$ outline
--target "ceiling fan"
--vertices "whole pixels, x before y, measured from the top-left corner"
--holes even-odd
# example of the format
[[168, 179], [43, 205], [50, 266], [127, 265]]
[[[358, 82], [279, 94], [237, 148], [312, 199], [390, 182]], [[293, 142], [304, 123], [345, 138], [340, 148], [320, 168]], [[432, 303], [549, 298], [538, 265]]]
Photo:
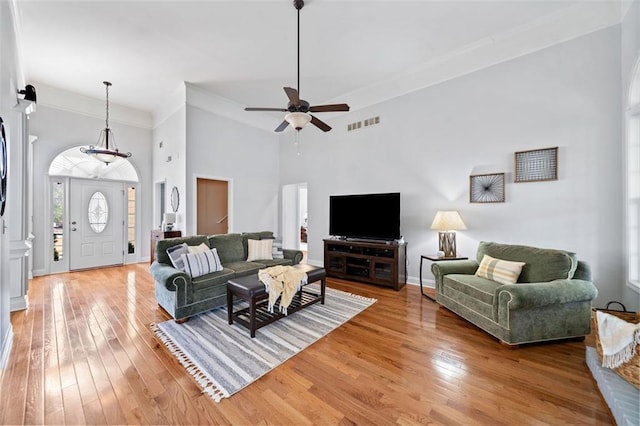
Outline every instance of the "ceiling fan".
[[300, 81], [300, 11], [304, 5], [304, 0], [293, 0], [293, 4], [297, 11], [297, 49], [297, 89], [289, 87], [283, 87], [289, 101], [286, 108], [272, 108], [250, 107], [245, 108], [246, 111], [265, 111], [288, 112], [284, 120], [275, 130], [277, 132], [283, 132], [290, 124], [295, 130], [299, 131], [310, 122], [324, 132], [330, 131], [332, 127], [309, 113], [328, 112], [336, 112], [349, 111], [349, 105], [345, 104], [337, 104], [319, 105], [311, 106], [306, 100], [300, 99], [299, 95]]

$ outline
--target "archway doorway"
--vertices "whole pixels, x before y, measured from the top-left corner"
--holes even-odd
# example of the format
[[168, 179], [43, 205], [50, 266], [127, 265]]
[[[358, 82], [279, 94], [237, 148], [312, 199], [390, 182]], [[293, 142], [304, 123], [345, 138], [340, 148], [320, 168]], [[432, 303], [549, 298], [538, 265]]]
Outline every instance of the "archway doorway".
[[128, 159], [121, 159], [114, 163], [107, 165], [81, 152], [77, 146], [66, 150], [55, 157], [49, 165], [49, 181], [47, 221], [44, 226], [52, 228], [44, 233], [47, 237], [45, 255], [49, 260], [48, 264], [50, 273], [64, 272], [71, 270], [86, 269], [118, 264], [138, 262], [140, 257], [139, 248], [140, 234], [139, 229], [138, 174]]

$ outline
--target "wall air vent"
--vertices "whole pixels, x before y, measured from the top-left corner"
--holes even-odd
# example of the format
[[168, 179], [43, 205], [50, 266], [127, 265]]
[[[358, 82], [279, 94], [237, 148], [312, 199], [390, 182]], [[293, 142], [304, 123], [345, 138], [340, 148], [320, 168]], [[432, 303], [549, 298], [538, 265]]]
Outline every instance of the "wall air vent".
[[378, 116], [370, 118], [360, 121], [348, 124], [347, 128], [349, 132], [350, 131], [359, 129], [363, 127], [369, 127], [380, 123], [380, 118], [381, 117]]

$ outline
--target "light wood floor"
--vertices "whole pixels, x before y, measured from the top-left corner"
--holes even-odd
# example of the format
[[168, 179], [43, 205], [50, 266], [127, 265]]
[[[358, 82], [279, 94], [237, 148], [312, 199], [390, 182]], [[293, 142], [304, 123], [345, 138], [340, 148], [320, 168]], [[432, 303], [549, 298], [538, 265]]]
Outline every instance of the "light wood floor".
[[608, 411], [592, 380], [584, 361], [585, 342], [567, 342], [528, 346], [513, 351], [450, 312], [421, 297], [418, 286], [407, 286], [400, 292], [346, 281], [328, 280], [328, 286], [379, 299], [375, 305], [248, 387], [218, 404], [202, 393], [189, 375], [155, 339], [148, 325], [168, 318], [155, 304], [147, 263], [128, 266], [34, 278], [29, 288], [30, 309], [12, 314], [15, 337], [12, 352], [0, 386], [0, 424], [274, 424], [513, 424], [611, 424]]

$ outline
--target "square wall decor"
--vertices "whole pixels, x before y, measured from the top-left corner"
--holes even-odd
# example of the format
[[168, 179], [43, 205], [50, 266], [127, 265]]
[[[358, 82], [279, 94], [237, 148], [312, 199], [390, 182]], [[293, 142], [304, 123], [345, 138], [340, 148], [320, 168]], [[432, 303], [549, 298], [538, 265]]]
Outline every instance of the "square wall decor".
[[492, 203], [505, 202], [505, 173], [497, 173], [493, 174], [470, 175], [470, 203]]
[[527, 182], [540, 181], [557, 180], [557, 169], [558, 147], [549, 148], [515, 152], [515, 182]]

